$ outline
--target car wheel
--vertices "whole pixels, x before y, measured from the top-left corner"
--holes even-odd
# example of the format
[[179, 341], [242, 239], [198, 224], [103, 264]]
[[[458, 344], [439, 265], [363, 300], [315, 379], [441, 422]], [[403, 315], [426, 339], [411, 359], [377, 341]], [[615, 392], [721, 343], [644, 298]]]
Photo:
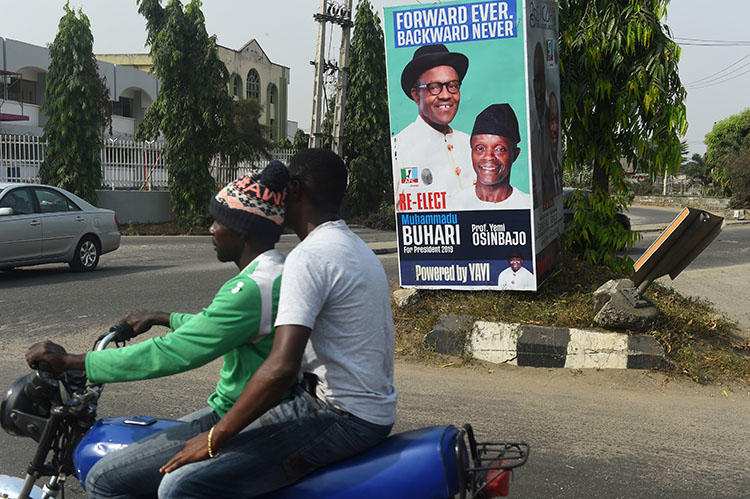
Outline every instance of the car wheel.
[[98, 242], [93, 236], [87, 235], [81, 239], [76, 247], [73, 258], [69, 263], [70, 267], [75, 271], [80, 272], [84, 272], [94, 270], [99, 262], [100, 250]]

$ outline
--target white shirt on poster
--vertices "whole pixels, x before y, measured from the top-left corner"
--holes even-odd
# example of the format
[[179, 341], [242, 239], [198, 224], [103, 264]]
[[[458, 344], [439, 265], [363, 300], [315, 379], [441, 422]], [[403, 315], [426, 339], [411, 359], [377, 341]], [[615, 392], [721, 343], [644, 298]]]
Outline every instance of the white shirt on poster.
[[513, 188], [511, 195], [503, 201], [499, 202], [490, 202], [481, 200], [477, 197], [474, 184], [460, 191], [453, 196], [448, 198], [447, 203], [452, 209], [463, 210], [520, 209], [531, 209], [531, 196], [523, 192], [516, 188]]
[[318, 226], [288, 254], [282, 278], [276, 325], [301, 325], [312, 329], [305, 351], [301, 368], [303, 372], [312, 372], [318, 376], [317, 396], [339, 408], [374, 424], [389, 425], [395, 421], [397, 392], [393, 385], [394, 363], [394, 330], [390, 299], [390, 291], [383, 266], [370, 248], [348, 228], [343, 219], [324, 223]]
[[513, 271], [511, 266], [500, 272], [498, 279], [498, 286], [503, 290], [531, 290], [535, 289], [535, 280], [533, 274], [523, 266], [517, 271]]
[[[437, 191], [450, 195], [472, 184], [474, 177], [471, 159], [470, 137], [465, 133], [457, 130], [444, 134], [436, 130], [418, 116], [414, 122], [410, 124], [392, 138], [393, 172], [396, 198], [401, 192], [414, 192]], [[402, 182], [402, 169], [406, 169], [406, 181]], [[453, 209], [449, 205], [446, 209]]]

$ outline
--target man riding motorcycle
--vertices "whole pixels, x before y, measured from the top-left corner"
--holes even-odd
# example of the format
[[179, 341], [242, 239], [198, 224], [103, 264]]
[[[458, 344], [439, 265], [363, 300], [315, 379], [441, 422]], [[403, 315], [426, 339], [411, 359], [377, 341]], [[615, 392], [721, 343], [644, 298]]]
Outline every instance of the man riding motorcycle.
[[227, 185], [211, 200], [210, 211], [214, 219], [210, 231], [218, 259], [223, 262], [233, 261], [241, 271], [223, 285], [210, 305], [198, 314], [133, 311], [124, 318], [137, 334], [149, 330], [152, 325], [171, 326], [171, 333], [123, 348], [97, 351], [79, 355], [69, 354], [60, 346], [48, 341], [32, 345], [25, 356], [31, 367], [46, 361], [55, 371], [84, 370], [91, 383], [106, 383], [137, 380], [171, 375], [199, 367], [223, 355], [224, 363], [216, 390], [208, 399], [208, 407], [183, 417], [185, 423], [143, 440], [101, 459], [87, 476], [86, 489], [91, 496], [107, 495], [112, 487], [127, 495], [155, 495], [162, 477], [159, 467], [184, 446], [186, 440], [212, 427], [233, 405], [254, 372], [269, 354], [273, 341], [273, 319], [276, 314], [284, 256], [274, 248], [282, 232], [289, 171], [283, 163], [273, 160], [258, 177], [243, 177]]
[[[287, 222], [302, 241], [287, 257], [282, 283], [274, 344], [268, 359], [260, 366], [235, 404], [210, 431], [195, 437], [163, 468], [167, 473], [159, 488], [159, 497], [249, 497], [280, 488], [327, 464], [347, 458], [376, 445], [386, 437], [396, 417], [396, 390], [393, 385], [394, 332], [388, 283], [382, 265], [369, 247], [337, 215], [346, 190], [347, 170], [341, 158], [329, 150], [311, 149], [298, 152], [290, 161], [291, 179], [287, 204]], [[279, 402], [300, 371], [306, 373], [307, 391], [297, 384], [290, 399]], [[249, 423], [252, 427], [240, 433]]]

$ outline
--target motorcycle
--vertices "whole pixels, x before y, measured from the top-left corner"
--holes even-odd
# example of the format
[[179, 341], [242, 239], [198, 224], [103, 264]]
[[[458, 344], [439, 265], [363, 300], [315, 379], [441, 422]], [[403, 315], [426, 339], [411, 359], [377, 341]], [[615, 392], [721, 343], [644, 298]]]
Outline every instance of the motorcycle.
[[[508, 495], [512, 470], [526, 463], [529, 453], [529, 445], [522, 442], [477, 442], [470, 424], [460, 428], [450, 425], [428, 427], [392, 435], [376, 447], [357, 456], [322, 468], [294, 484], [265, 495], [267, 499], [294, 498], [364, 498], [373, 497], [490, 498]], [[9, 434], [33, 439], [37, 444], [36, 451], [28, 467], [25, 479], [0, 474], [0, 498], [41, 499], [64, 497], [64, 487], [68, 477], [75, 476], [84, 488], [87, 473], [102, 456], [181, 422], [142, 416], [96, 419], [97, 405], [103, 389], [103, 385], [88, 383], [84, 371], [73, 371], [57, 374], [48, 366], [40, 365], [36, 370], [12, 382], [0, 405], [0, 425]], [[120, 322], [95, 341], [94, 350], [102, 350], [112, 342], [119, 346], [136, 336], [128, 324]], [[51, 477], [41, 488], [34, 484], [42, 477]]]

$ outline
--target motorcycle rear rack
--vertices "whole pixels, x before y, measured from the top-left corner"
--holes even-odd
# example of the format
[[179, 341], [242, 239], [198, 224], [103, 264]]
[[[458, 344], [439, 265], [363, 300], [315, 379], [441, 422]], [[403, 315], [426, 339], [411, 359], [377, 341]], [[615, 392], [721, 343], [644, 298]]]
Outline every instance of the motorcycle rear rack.
[[[459, 482], [459, 498], [464, 499], [468, 496], [472, 498], [480, 496], [488, 484], [501, 477], [505, 471], [511, 471], [525, 464], [529, 454], [529, 445], [524, 442], [476, 442], [473, 430], [470, 424], [465, 424], [459, 431], [455, 445]], [[462, 449], [462, 443], [468, 443], [468, 455]], [[487, 479], [487, 471], [498, 471]]]

